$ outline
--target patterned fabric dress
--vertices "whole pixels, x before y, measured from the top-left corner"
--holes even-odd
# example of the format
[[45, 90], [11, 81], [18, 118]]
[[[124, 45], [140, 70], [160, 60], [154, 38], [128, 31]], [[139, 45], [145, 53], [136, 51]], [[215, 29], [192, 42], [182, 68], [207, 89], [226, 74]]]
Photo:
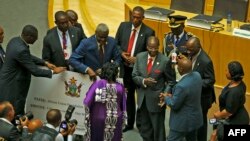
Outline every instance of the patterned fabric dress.
[[84, 100], [85, 110], [85, 122], [87, 131], [85, 135], [85, 141], [122, 141], [122, 130], [124, 123], [126, 119], [126, 99], [125, 90], [123, 85], [119, 83], [114, 83], [110, 84], [105, 80], [98, 80], [92, 84], [88, 91]]

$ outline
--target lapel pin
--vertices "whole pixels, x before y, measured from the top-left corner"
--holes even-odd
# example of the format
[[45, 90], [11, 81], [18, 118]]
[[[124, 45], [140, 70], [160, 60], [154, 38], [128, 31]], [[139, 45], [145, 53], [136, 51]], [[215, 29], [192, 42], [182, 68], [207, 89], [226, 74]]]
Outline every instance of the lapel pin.
[[159, 62], [157, 62], [157, 65], [159, 65]]

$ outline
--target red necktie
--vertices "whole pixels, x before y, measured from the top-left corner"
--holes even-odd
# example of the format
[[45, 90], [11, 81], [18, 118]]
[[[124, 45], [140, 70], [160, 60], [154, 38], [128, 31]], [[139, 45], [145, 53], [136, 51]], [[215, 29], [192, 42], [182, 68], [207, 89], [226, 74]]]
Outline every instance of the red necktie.
[[62, 38], [63, 45], [64, 57], [66, 58], [68, 54], [65, 52], [66, 48], [67, 48], [67, 44], [66, 33], [64, 31], [62, 34], [63, 37]]
[[151, 58], [147, 59], [149, 60], [147, 66], [147, 73], [149, 74], [151, 71], [153, 64], [152, 65], [153, 59]]
[[128, 47], [127, 52], [127, 53], [131, 54], [131, 53], [133, 46], [135, 38], [136, 33], [136, 29], [133, 29], [133, 32], [130, 38]]

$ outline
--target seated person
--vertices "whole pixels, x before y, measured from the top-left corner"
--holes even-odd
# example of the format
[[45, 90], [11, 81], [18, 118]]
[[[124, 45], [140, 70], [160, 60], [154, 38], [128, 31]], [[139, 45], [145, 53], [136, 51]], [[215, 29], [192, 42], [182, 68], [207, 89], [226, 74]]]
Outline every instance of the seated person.
[[[17, 141], [22, 140], [22, 137], [20, 133], [19, 133], [17, 128], [10, 122], [14, 120], [14, 118], [15, 112], [13, 107], [11, 103], [7, 101], [5, 101], [0, 103], [0, 140]], [[23, 119], [25, 120], [20, 119], [21, 125], [22, 128], [23, 126], [23, 131], [21, 132], [28, 132], [27, 127], [28, 122], [29, 122], [28, 118]]]

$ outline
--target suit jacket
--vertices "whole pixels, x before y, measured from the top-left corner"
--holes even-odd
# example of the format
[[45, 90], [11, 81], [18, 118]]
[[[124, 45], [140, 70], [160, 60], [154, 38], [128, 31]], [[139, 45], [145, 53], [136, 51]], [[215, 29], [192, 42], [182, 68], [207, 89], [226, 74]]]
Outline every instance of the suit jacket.
[[[126, 52], [128, 48], [128, 45], [131, 33], [132, 26], [132, 22], [122, 22], [120, 25], [116, 34], [116, 38], [117, 42], [120, 52]], [[156, 35], [155, 34], [154, 30], [147, 26], [143, 23], [142, 23], [137, 40], [135, 47], [135, 50], [133, 55], [135, 56], [139, 53], [145, 51], [147, 51], [146, 47], [147, 39], [148, 37], [152, 36]], [[122, 76], [123, 78], [124, 72], [124, 60], [123, 63], [121, 65], [120, 72], [120, 76]]]
[[43, 77], [47, 77], [51, 78], [52, 74], [51, 70], [40, 69], [36, 64], [40, 65], [44, 65], [44, 61], [30, 54], [29, 46], [25, 43], [21, 37], [16, 37], [11, 39], [7, 46], [6, 51], [5, 63], [3, 67], [0, 72], [0, 89], [1, 87], [0, 96], [0, 101], [10, 101], [13, 106], [14, 106], [16, 113], [17, 114], [21, 112], [19, 110], [23, 111], [25, 102], [28, 92], [31, 79], [31, 74], [35, 76]]
[[[137, 86], [137, 93], [138, 97], [137, 98], [138, 108], [140, 108], [144, 99], [145, 96], [146, 100], [146, 105], [149, 111], [152, 112], [159, 112], [162, 108], [157, 104], [160, 102], [159, 97], [160, 93], [164, 91], [165, 87], [165, 83], [171, 78], [168, 78], [169, 74], [168, 76], [169, 70], [165, 68], [167, 68], [168, 62], [169, 59], [167, 57], [160, 53], [157, 55], [154, 61], [151, 72], [148, 75], [147, 71], [148, 53], [149, 52], [142, 52], [137, 55], [136, 63], [135, 64], [133, 69], [132, 76], [133, 80]], [[157, 82], [157, 83], [151, 86], [146, 86], [146, 88], [143, 84], [143, 79], [149, 77], [154, 78]]]
[[206, 107], [209, 108], [211, 107], [213, 102], [215, 102], [216, 99], [215, 94], [214, 88], [215, 78], [214, 70], [212, 61], [210, 58], [202, 48], [201, 51], [197, 58], [196, 62], [193, 68], [193, 71], [195, 71], [199, 72], [203, 81], [202, 82], [202, 88], [201, 103], [202, 107]]
[[72, 54], [69, 60], [71, 66], [77, 71], [81, 73], [86, 73], [87, 66], [88, 67], [89, 67], [95, 71], [98, 69], [100, 69], [105, 62], [109, 62], [112, 60], [118, 64], [119, 65], [121, 61], [121, 57], [118, 49], [117, 46], [116, 42], [114, 38], [110, 37], [107, 38], [107, 43], [105, 47], [104, 46], [104, 51], [103, 64], [100, 62], [99, 49], [95, 34], [89, 38], [82, 40], [78, 47], [77, 48]]
[[[64, 53], [62, 48], [56, 26], [48, 31], [46, 36], [44, 38], [43, 43], [42, 58], [47, 61], [57, 66], [59, 66], [68, 67], [68, 65], [64, 58]], [[75, 27], [69, 27], [68, 31], [70, 38], [70, 39], [72, 46], [72, 52], [74, 51], [79, 44], [82, 38], [80, 34], [79, 29]]]
[[82, 25], [79, 23], [77, 23], [73, 26], [79, 28], [79, 31], [82, 39], [88, 38], [87, 37], [84, 32]]
[[[21, 135], [18, 131], [16, 127], [12, 124], [5, 121], [1, 119], [0, 120], [0, 139], [3, 138], [8, 141], [20, 141], [22, 140], [22, 136]], [[24, 132], [28, 133], [28, 132], [27, 128], [23, 130], [23, 134], [25, 134]]]
[[5, 56], [5, 52], [2, 47], [0, 43], [0, 69], [1, 69], [4, 62]]
[[180, 132], [189, 132], [198, 129], [203, 123], [203, 119], [202, 112], [200, 104], [201, 91], [202, 87], [202, 81], [201, 77], [198, 72], [191, 72], [183, 77], [175, 86], [172, 93], [172, 97], [166, 97], [165, 100], [166, 104], [170, 106], [171, 107], [169, 125], [171, 130], [179, 131]]

